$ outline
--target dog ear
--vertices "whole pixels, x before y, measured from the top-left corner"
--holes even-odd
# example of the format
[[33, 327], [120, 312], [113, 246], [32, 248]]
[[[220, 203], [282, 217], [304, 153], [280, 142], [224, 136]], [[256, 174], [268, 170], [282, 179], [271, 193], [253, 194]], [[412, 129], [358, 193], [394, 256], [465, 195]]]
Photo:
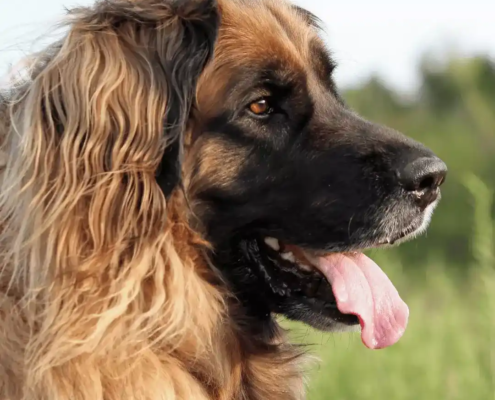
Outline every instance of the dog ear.
[[167, 106], [165, 114], [164, 135], [167, 142], [165, 153], [157, 173], [157, 182], [166, 196], [170, 195], [180, 182], [181, 176], [183, 149], [183, 139], [192, 104], [198, 79], [205, 65], [212, 55], [218, 30], [219, 21], [216, 0], [202, 0], [175, 0], [172, 4], [172, 14], [177, 16], [166, 41], [162, 47], [158, 49], [161, 68], [168, 83]]
[[[2, 147], [10, 156], [1, 181], [7, 182], [0, 201], [6, 216], [9, 212], [23, 214], [39, 211], [35, 225], [45, 229], [72, 230], [74, 237], [72, 243], [93, 243], [94, 249], [115, 248], [117, 242], [138, 237], [144, 242], [154, 240], [162, 235], [167, 219], [167, 198], [180, 182], [183, 139], [195, 93], [198, 78], [213, 52], [219, 23], [219, 15], [216, 0], [100, 0], [94, 6], [74, 9], [69, 12], [66, 34], [59, 42], [32, 57], [30, 80], [14, 90], [6, 124], [0, 124]], [[5, 193], [20, 194], [38, 193], [29, 208], [20, 210], [24, 203]]]
[[[200, 74], [212, 55], [219, 25], [219, 13], [216, 0], [100, 0], [93, 7], [72, 9], [68, 15], [68, 33], [61, 41], [33, 58], [31, 81], [16, 94], [19, 112], [15, 119], [16, 129], [25, 132], [11, 137], [14, 142], [21, 135], [25, 146], [23, 154], [32, 154], [32, 159], [21, 162], [22, 156], [10, 158], [19, 160], [17, 176], [38, 175], [32, 182], [43, 182], [44, 177], [53, 175], [74, 183], [66, 187], [80, 200], [91, 194], [91, 204], [118, 204], [128, 212], [141, 213], [145, 203], [159, 203], [163, 192], [167, 198], [180, 182], [184, 135]], [[18, 144], [12, 143], [11, 154], [21, 148]], [[129, 202], [125, 195], [139, 200]]]
[[[72, 19], [70, 32], [60, 52], [66, 56], [66, 61], [58, 63], [63, 66], [61, 80], [79, 80], [79, 82], [70, 82], [69, 89], [75, 89], [79, 98], [71, 97], [81, 107], [89, 107], [94, 104], [84, 104], [85, 99], [103, 104], [100, 100], [105, 99], [107, 109], [103, 110], [97, 105], [90, 111], [100, 113], [98, 117], [112, 120], [120, 134], [125, 135], [130, 126], [139, 131], [134, 125], [141, 124], [149, 137], [150, 131], [143, 126], [155, 126], [157, 116], [161, 113], [161, 141], [158, 147], [162, 151], [159, 164], [155, 167], [156, 181], [167, 198], [180, 182], [183, 147], [183, 138], [194, 98], [197, 81], [204, 67], [212, 55], [219, 25], [219, 14], [216, 0], [112, 0], [98, 2], [95, 7], [76, 9], [71, 12]], [[86, 69], [76, 66], [70, 71], [79, 56], [80, 62], [88, 62]], [[120, 87], [113, 83], [110, 79], [118, 79]], [[110, 162], [112, 171], [116, 168], [115, 162]], [[61, 92], [68, 91], [62, 85]], [[67, 93], [61, 93], [61, 97], [67, 97]], [[119, 104], [115, 108], [111, 103]], [[101, 125], [99, 120], [95, 125]]]

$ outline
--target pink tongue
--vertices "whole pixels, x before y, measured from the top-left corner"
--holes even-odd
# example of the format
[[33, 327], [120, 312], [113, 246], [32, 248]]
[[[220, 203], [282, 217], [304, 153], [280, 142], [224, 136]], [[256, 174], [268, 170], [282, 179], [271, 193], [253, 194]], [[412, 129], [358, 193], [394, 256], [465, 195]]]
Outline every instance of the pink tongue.
[[344, 255], [335, 253], [319, 259], [319, 268], [331, 284], [339, 311], [345, 314], [353, 314], [359, 318], [362, 330], [361, 337], [364, 344], [371, 349], [380, 349], [392, 345], [398, 341], [405, 331], [408, 322], [409, 310], [407, 306], [402, 300], [393, 284], [377, 264], [363, 254]]

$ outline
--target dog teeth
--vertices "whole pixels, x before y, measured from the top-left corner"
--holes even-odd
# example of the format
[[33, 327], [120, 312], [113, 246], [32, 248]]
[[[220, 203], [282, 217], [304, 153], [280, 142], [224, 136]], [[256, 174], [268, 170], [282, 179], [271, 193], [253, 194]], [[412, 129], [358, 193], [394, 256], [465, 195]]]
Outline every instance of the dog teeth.
[[296, 262], [294, 254], [292, 252], [288, 252], [286, 253], [282, 253], [280, 254], [281, 258], [287, 261], [294, 263]]
[[280, 249], [280, 245], [278, 239], [270, 237], [266, 237], [264, 240], [267, 245], [271, 248], [276, 251], [279, 251]]
[[315, 256], [308, 252], [303, 250], [303, 253], [308, 262], [314, 266], [314, 267], [318, 268], [319, 264], [319, 260], [317, 256]]
[[304, 264], [299, 264], [298, 262], [298, 265], [301, 269], [306, 271], [309, 272], [310, 272], [314, 270], [313, 268], [309, 266]]

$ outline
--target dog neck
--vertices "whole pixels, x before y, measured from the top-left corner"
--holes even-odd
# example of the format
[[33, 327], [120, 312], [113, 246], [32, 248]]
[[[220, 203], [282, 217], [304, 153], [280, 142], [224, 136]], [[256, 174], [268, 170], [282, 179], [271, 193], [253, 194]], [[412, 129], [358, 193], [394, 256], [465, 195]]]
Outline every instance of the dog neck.
[[[199, 281], [198, 288], [206, 294], [200, 296], [206, 299], [221, 299], [222, 308], [218, 308], [218, 303], [210, 305], [209, 310], [216, 310], [216, 315], [211, 319], [215, 321], [210, 332], [212, 335], [210, 345], [199, 358], [193, 358], [193, 362], [187, 372], [196, 376], [208, 393], [210, 399], [247, 399], [251, 400], [264, 399], [280, 399], [295, 400], [304, 398], [302, 353], [288, 343], [285, 333], [270, 314], [263, 318], [253, 313], [234, 296], [210, 257], [211, 249], [208, 243], [204, 242], [196, 231], [190, 228], [190, 214], [180, 214], [187, 209], [184, 197], [177, 193], [169, 207], [173, 221], [172, 232], [177, 244], [190, 243], [179, 249], [180, 257], [185, 260], [189, 258], [194, 259], [195, 276]], [[197, 333], [191, 332], [189, 341], [197, 338]], [[274, 381], [284, 382], [282, 385], [273, 385]], [[184, 357], [177, 353], [180, 360], [185, 361]], [[183, 223], [184, 219], [188, 219], [188, 223]]]
[[131, 254], [132, 266], [122, 266], [118, 271], [109, 268], [110, 259], [101, 256], [92, 265], [92, 273], [68, 267], [61, 276], [50, 276], [50, 285], [44, 285], [35, 293], [33, 288], [22, 284], [2, 285], [0, 311], [0, 359], [4, 373], [0, 374], [0, 397], [9, 399], [34, 398], [97, 400], [137, 399], [254, 400], [269, 399], [299, 400], [305, 398], [299, 354], [287, 342], [283, 333], [276, 324], [271, 326], [270, 335], [253, 333], [246, 313], [231, 296], [220, 278], [209, 265], [207, 254], [208, 244], [189, 226], [185, 199], [179, 193], [171, 198], [166, 206], [168, 224], [162, 238], [149, 245], [126, 249], [126, 254]]

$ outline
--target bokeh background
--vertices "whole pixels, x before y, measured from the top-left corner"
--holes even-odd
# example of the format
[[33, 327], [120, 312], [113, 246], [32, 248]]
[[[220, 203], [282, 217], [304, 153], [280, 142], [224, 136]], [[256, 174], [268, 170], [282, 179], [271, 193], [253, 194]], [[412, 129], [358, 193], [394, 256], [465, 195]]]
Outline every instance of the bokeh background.
[[[484, 400], [495, 399], [495, 204], [494, 200], [495, 176], [495, 2], [491, 0], [418, 0], [414, 1], [372, 0], [298, 0], [299, 4], [311, 10], [323, 20], [329, 45], [339, 65], [336, 79], [350, 105], [367, 118], [391, 126], [425, 143], [447, 162], [450, 172], [443, 190], [443, 197], [427, 235], [398, 249], [370, 252], [389, 275], [410, 307], [411, 315], [408, 331], [398, 344], [385, 350], [371, 351], [363, 347], [358, 334], [321, 334], [299, 324], [289, 323], [294, 340], [308, 345], [323, 361], [311, 370], [309, 400], [418, 400]], [[50, 28], [64, 12], [64, 6], [91, 4], [91, 0], [72, 1], [56, 0], [0, 0], [0, 76], [5, 75], [26, 54], [53, 40], [57, 35]]]

